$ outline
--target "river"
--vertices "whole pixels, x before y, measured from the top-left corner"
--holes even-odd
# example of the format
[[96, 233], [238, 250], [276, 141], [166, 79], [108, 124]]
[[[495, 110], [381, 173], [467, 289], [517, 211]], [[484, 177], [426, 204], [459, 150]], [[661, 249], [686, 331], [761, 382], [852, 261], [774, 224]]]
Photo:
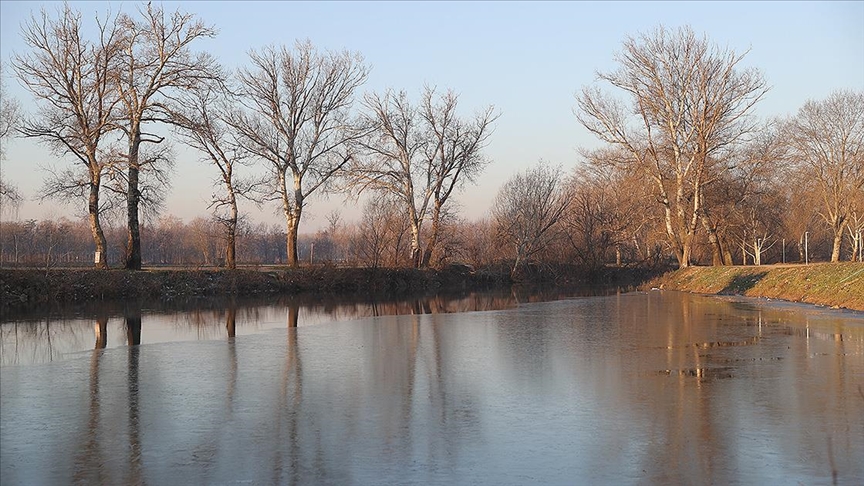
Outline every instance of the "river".
[[143, 308], [24, 319], [0, 324], [0, 478], [1, 484], [332, 484], [336, 485], [475, 484], [864, 484], [864, 313], [730, 297], [722, 298], [658, 291], [567, 298], [499, 293], [381, 303], [257, 303], [253, 305], [209, 305], [180, 312]]

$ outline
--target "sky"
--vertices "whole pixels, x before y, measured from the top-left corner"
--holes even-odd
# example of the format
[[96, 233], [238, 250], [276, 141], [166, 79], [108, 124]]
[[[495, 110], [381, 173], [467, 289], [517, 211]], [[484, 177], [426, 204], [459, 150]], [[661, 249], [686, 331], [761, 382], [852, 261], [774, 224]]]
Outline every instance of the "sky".
[[[460, 113], [466, 117], [491, 104], [500, 115], [485, 152], [491, 162], [474, 186], [467, 186], [458, 197], [459, 213], [469, 221], [488, 216], [496, 192], [509, 177], [543, 160], [570, 172], [580, 163], [578, 149], [597, 147], [600, 142], [575, 120], [575, 93], [596, 82], [596, 73], [615, 69], [614, 57], [625, 39], [663, 26], [674, 29], [687, 24], [719, 46], [747, 53], [741, 66], [759, 68], [771, 89], [755, 110], [763, 118], [794, 114], [808, 99], [821, 99], [838, 89], [864, 90], [864, 2], [463, 2], [334, 2], [215, 2], [163, 2], [167, 10], [179, 9], [196, 14], [219, 31], [217, 37], [199, 42], [197, 48], [211, 52], [228, 68], [235, 69], [246, 64], [249, 50], [308, 39], [320, 49], [359, 51], [371, 67], [369, 79], [360, 91], [404, 90], [416, 98], [426, 84], [458, 92]], [[10, 218], [31, 219], [84, 215], [85, 200], [66, 205], [33, 200], [46, 174], [45, 168], [66, 163], [32, 140], [15, 139], [8, 143], [6, 160], [2, 161], [3, 176], [28, 198]], [[196, 152], [177, 146], [173, 181], [164, 210], [187, 221], [206, 214], [216, 169], [201, 162]], [[35, 107], [31, 97], [10, 74], [9, 61], [12, 54], [26, 52], [20, 37], [20, 24], [44, 6], [50, 13], [61, 3], [4, 1], [0, 1], [0, 51], [7, 90], [29, 112]], [[312, 198], [305, 211], [300, 233], [312, 232], [327, 225], [327, 214], [338, 210], [346, 222], [359, 219], [361, 203], [335, 196]], [[134, 11], [139, 2], [69, 2], [89, 20], [110, 11]], [[254, 221], [285, 224], [278, 207], [246, 204], [240, 208]]]

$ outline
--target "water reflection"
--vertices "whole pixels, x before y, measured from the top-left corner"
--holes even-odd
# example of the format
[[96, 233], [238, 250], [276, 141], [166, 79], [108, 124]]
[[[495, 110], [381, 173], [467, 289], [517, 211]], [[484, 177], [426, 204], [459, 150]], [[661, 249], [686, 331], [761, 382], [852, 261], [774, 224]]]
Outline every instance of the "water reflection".
[[388, 315], [411, 315], [465, 312], [512, 308], [523, 303], [543, 301], [576, 295], [597, 295], [617, 291], [613, 289], [531, 289], [515, 288], [457, 294], [440, 294], [397, 300], [338, 300], [331, 297], [298, 296], [267, 300], [232, 298], [200, 301], [200, 306], [190, 306], [189, 302], [178, 302], [175, 310], [166, 303], [149, 306], [137, 301], [126, 302], [120, 307], [110, 302], [69, 315], [58, 315], [0, 323], [0, 366], [44, 363], [75, 356], [90, 349], [89, 328], [94, 320], [109, 317], [104, 327], [97, 332], [97, 342], [102, 334], [105, 348], [162, 342], [197, 340], [215, 340], [256, 333], [278, 328], [317, 325], [324, 322], [349, 320]]
[[104, 349], [107, 345], [107, 328], [108, 318], [104, 316], [96, 319], [94, 328], [96, 341], [95, 346], [96, 350], [100, 349]]
[[231, 302], [225, 312], [226, 327], [228, 338], [232, 338], [236, 337], [236, 318], [237, 310], [236, 303]]
[[[243, 309], [229, 306], [211, 320], [222, 339], [197, 343], [143, 344], [103, 350], [99, 344], [109, 319], [96, 320], [96, 349], [42, 366], [6, 366], [1, 371], [0, 483], [7, 484], [52, 484], [73, 479], [80, 484], [558, 484], [827, 483], [860, 484], [864, 478], [864, 394], [864, 315], [840, 312], [806, 312], [681, 294], [656, 292], [523, 305], [512, 310], [459, 314], [434, 312], [435, 301], [404, 303], [414, 313], [314, 326], [304, 325], [302, 306], [280, 306], [278, 316], [259, 308], [257, 316], [271, 316], [280, 328], [255, 335], [231, 335], [245, 316]], [[142, 311], [138, 327], [147, 330], [151, 316]], [[134, 307], [124, 320], [129, 329], [136, 323]]]

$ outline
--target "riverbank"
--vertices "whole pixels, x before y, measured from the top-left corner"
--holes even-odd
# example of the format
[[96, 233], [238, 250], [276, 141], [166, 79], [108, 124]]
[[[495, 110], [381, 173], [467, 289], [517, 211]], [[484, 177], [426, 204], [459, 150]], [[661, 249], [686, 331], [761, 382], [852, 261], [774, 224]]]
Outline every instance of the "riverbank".
[[459, 268], [441, 270], [336, 268], [332, 267], [303, 267], [295, 269], [151, 269], [140, 271], [80, 269], [0, 269], [0, 294], [4, 308], [9, 308], [42, 304], [116, 300], [167, 300], [206, 296], [256, 296], [312, 293], [337, 294], [399, 294], [431, 291], [442, 288], [457, 288], [495, 283], [489, 275], [476, 275]]
[[[258, 297], [303, 295], [375, 298], [459, 292], [500, 288], [509, 289], [514, 283], [510, 278], [508, 266], [504, 266], [474, 271], [466, 266], [455, 265], [442, 269], [378, 268], [352, 268], [325, 266], [287, 268], [204, 269], [154, 268], [141, 271], [81, 269], [0, 269], [0, 309], [5, 310], [37, 307], [47, 305], [84, 303], [98, 301], [173, 301], [201, 297]], [[632, 289], [658, 272], [642, 268], [607, 268], [589, 273], [570, 267], [549, 269], [520, 284], [560, 287], [609, 285]]]
[[708, 294], [741, 295], [751, 297], [777, 299], [860, 311], [864, 311], [864, 263], [843, 262], [805, 265], [692, 267], [667, 273], [642, 285], [643, 289], [658, 288]]

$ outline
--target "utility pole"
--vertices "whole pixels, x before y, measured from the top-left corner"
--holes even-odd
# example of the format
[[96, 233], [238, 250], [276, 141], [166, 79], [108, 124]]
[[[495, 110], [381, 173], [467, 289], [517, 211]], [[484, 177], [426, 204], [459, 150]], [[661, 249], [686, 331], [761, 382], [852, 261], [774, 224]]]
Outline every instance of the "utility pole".
[[809, 263], [808, 242], [808, 238], [809, 234], [810, 233], [805, 231], [805, 265], [808, 265]]

